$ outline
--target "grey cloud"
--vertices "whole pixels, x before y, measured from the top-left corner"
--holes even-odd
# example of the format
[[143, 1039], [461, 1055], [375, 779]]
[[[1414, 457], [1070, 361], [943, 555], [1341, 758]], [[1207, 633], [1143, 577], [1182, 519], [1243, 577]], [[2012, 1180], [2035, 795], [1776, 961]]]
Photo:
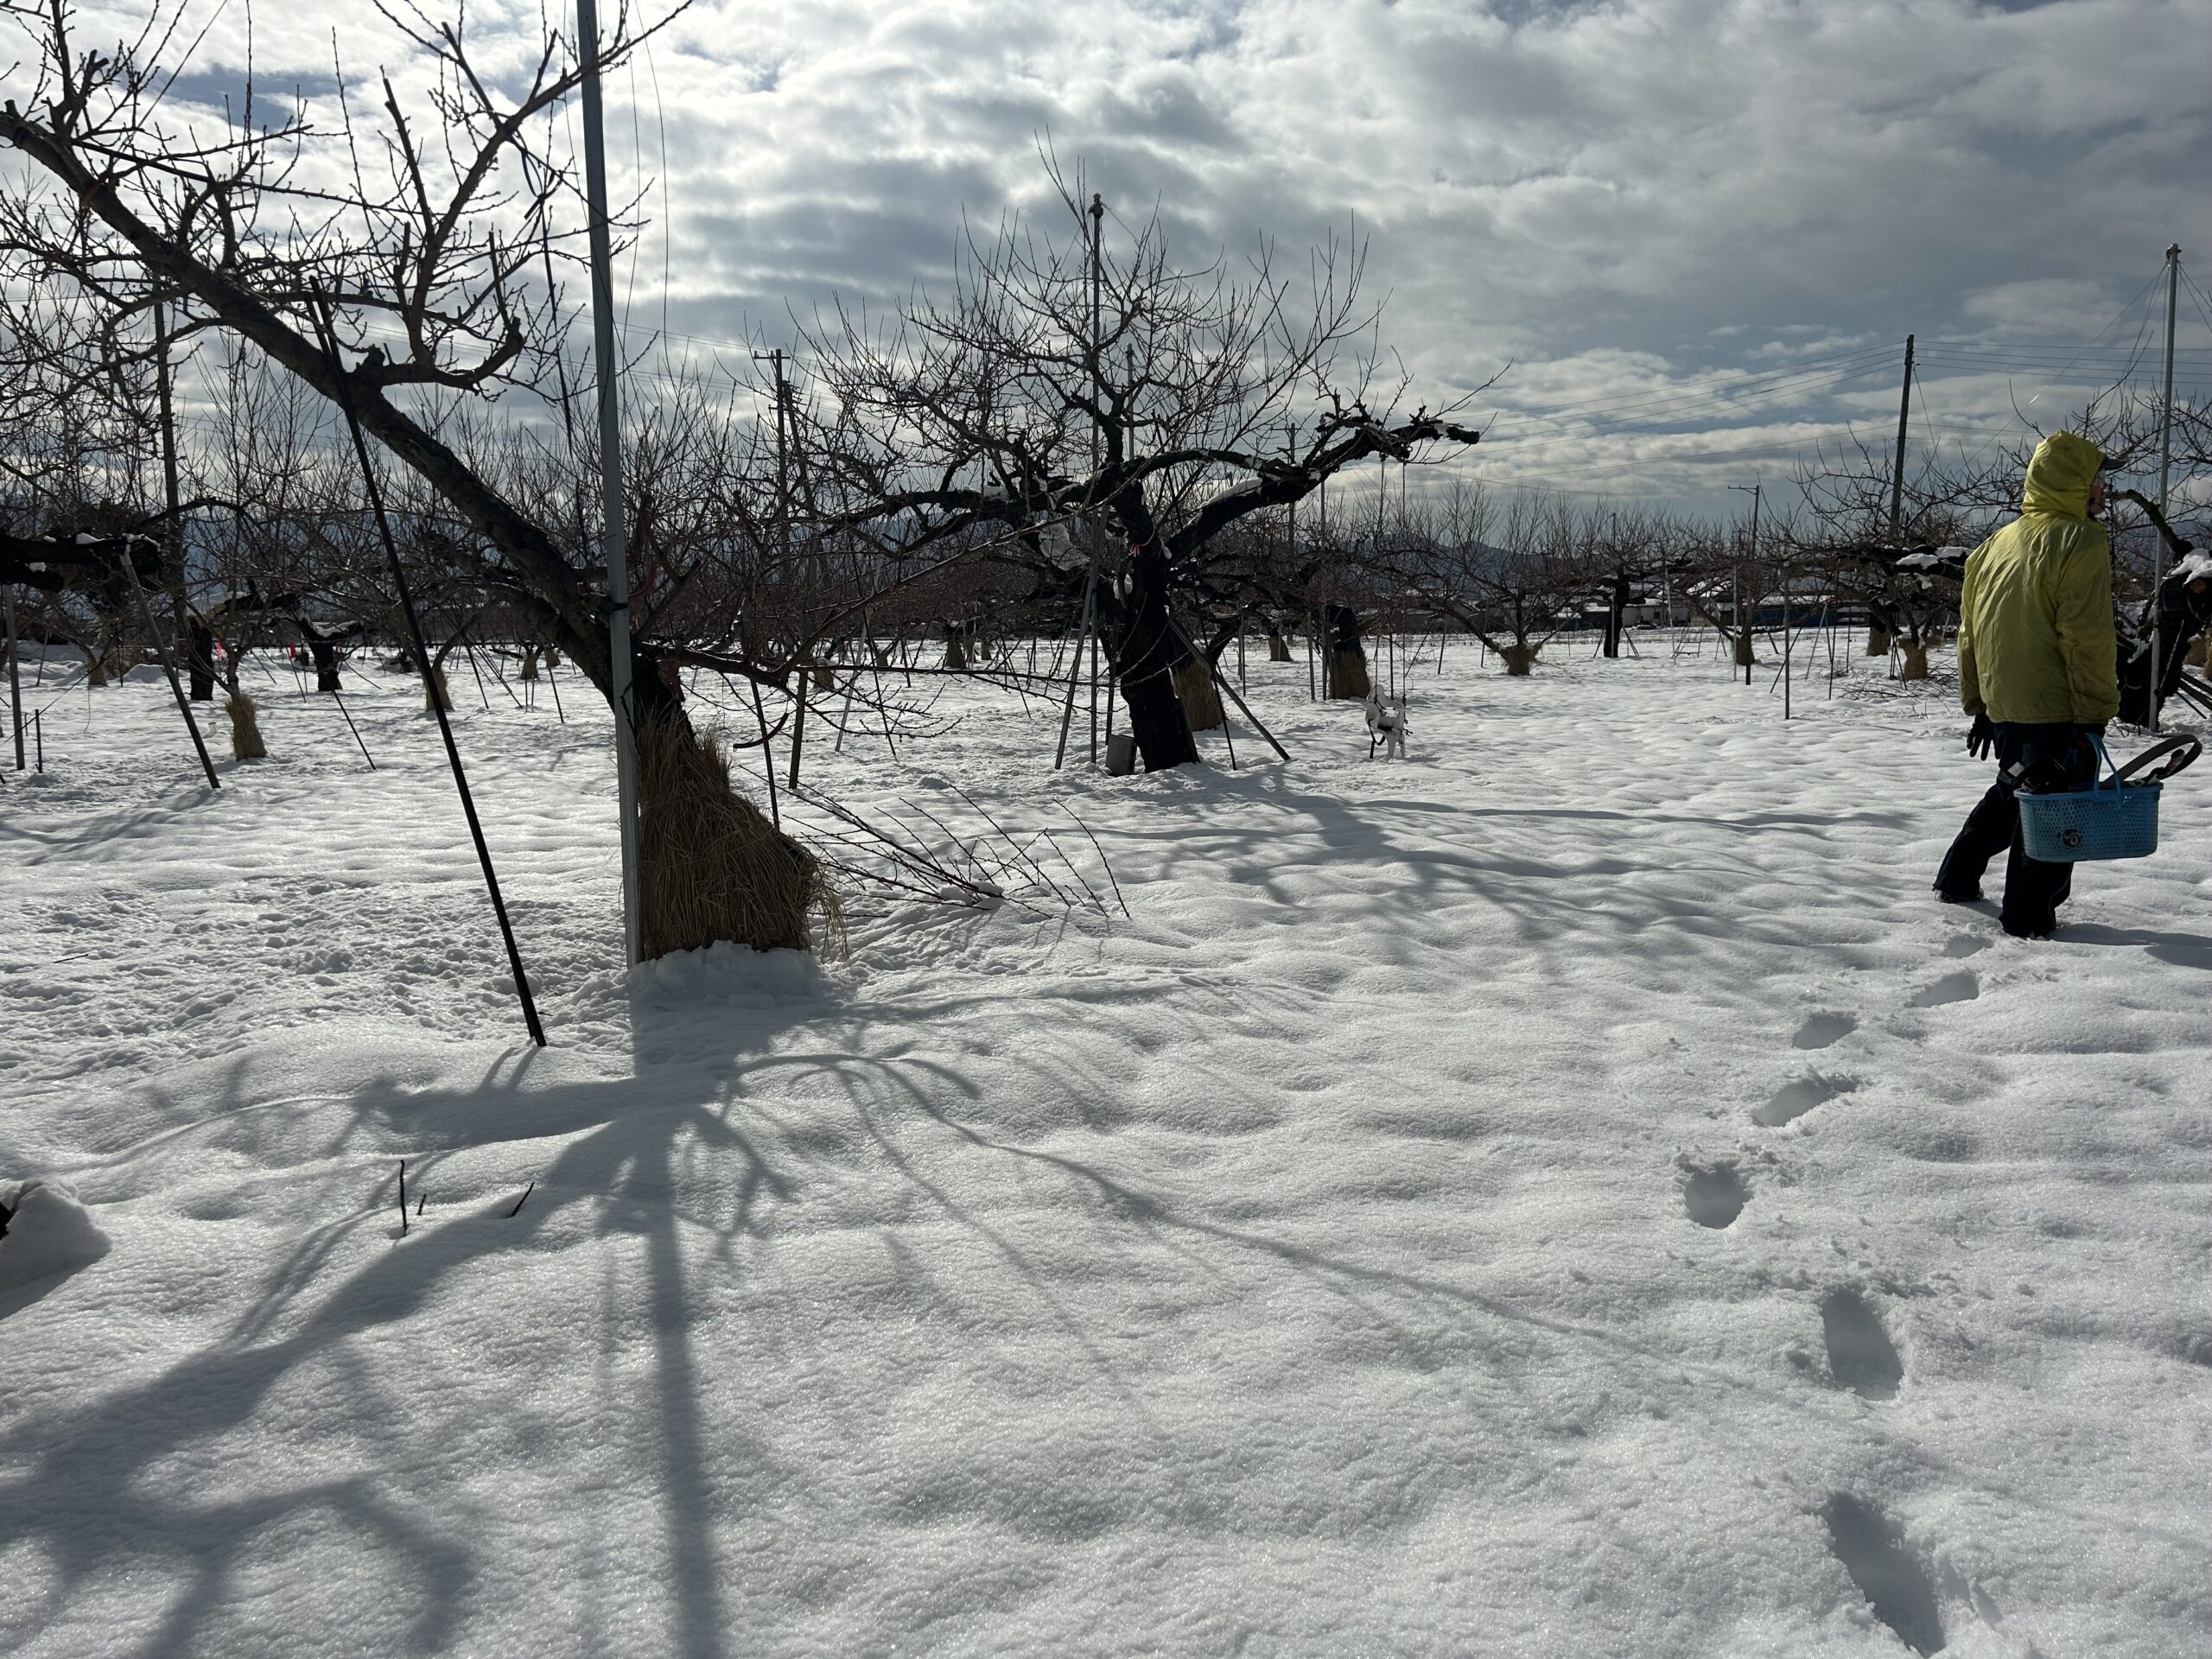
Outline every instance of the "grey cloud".
[[[1603, 5], [1410, 0], [1380, 7], [1335, 0], [1096, 0], [1080, 7], [1030, 0], [961, 6], [878, 0], [783, 8], [708, 0], [656, 44], [652, 68], [609, 90], [618, 135], [639, 99], [649, 130], [656, 84], [670, 133], [670, 218], [639, 251], [639, 278], [658, 280], [664, 238], [672, 311], [710, 334], [847, 291], [880, 300], [947, 270], [963, 212], [986, 226], [1010, 209], [1053, 213], [1035, 154], [1040, 137], [1132, 216], [1160, 202], [1186, 254], [1242, 257], [1271, 234], [1286, 260], [1355, 223], [1370, 247], [1370, 289], [1393, 296], [1385, 331], [1429, 394], [1479, 385], [1510, 357], [1522, 365], [1484, 404], [1678, 389], [1691, 406], [1719, 369], [1778, 366], [1906, 334], [2083, 342], [2107, 323], [2177, 238], [2212, 269], [2212, 130], [2202, 105], [2202, 11], [2171, 0], [2088, 0], [2037, 6], [1908, 0], [1823, 5], [1776, 0], [1623, 0]], [[1829, 431], [1896, 397], [1894, 364], [1743, 423], [1719, 401], [1685, 443], [1583, 436], [1589, 468], [1677, 489], [1711, 489], [1713, 463], [1685, 460], [1741, 436], [1747, 455], [1798, 429]], [[327, 73], [327, 18], [300, 9], [269, 22], [256, 45], [272, 74]], [[1924, 390], [1955, 425], [2009, 423], [2008, 397], [1972, 375], [1948, 391], [1933, 372]], [[364, 64], [373, 19], [345, 16], [346, 61]], [[651, 136], [636, 158], [618, 141], [617, 171], [660, 167]], [[216, 37], [214, 62], [240, 62], [234, 35]]]

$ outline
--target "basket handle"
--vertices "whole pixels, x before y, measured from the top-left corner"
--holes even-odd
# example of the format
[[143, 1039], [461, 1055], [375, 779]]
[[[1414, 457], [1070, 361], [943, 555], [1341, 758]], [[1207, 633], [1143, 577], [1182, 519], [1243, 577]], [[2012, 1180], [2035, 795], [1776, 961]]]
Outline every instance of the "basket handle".
[[2084, 733], [2105, 772], [2110, 773], [2109, 780], [2102, 774], [2093, 775], [2089, 787], [2093, 789], [2109, 789], [2118, 791], [2123, 787], [2122, 777], [2109, 753], [2101, 733], [2093, 729]]

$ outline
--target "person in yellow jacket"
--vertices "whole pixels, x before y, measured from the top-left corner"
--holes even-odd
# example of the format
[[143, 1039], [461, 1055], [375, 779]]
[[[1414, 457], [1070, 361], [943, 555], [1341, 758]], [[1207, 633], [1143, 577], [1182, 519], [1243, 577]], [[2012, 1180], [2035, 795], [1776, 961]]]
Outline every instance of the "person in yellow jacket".
[[1974, 719], [1966, 743], [1970, 754], [1996, 757], [1999, 777], [1967, 817], [1940, 868], [1934, 887], [1947, 903], [1980, 899], [1980, 879], [1997, 852], [2009, 849], [2000, 923], [2009, 934], [2047, 938], [2056, 927], [2056, 909], [2070, 894], [2071, 866], [2028, 859], [2021, 838], [2013, 765], [2056, 769], [2082, 785], [2094, 776], [2095, 759], [2088, 740], [2119, 711], [2110, 539], [2095, 518], [2105, 508], [2107, 460], [2094, 445], [2074, 433], [2058, 432], [2039, 443], [2025, 471], [2021, 517], [1998, 531], [1971, 554], [1965, 567], [1957, 658], [1963, 708]]

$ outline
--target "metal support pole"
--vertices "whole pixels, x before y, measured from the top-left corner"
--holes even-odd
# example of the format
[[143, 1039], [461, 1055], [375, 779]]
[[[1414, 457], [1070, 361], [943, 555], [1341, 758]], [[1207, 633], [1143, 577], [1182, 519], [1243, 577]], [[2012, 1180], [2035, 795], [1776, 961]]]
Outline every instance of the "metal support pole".
[[10, 683], [11, 721], [14, 745], [15, 769], [20, 772], [25, 770], [25, 745], [22, 709], [15, 583], [0, 584], [0, 599], [4, 599], [7, 663]]
[[[1094, 563], [1086, 581], [1080, 626], [1056, 752], [1054, 771], [1063, 767], [1077, 690], [1082, 677], [1084, 649], [1092, 638], [1096, 570]], [[1094, 678], [1093, 722], [1093, 748], [1095, 755], [1096, 738], [1095, 686]]]
[[795, 704], [793, 736], [789, 772], [789, 787], [796, 794], [799, 788], [799, 774], [805, 724], [808, 688], [810, 671], [802, 663], [795, 671], [794, 694]]
[[[2165, 251], [2169, 283], [2165, 335], [2158, 502], [2161, 518], [2167, 517], [2173, 397], [2174, 359], [2178, 274], [2179, 245], [2174, 243]], [[2149, 730], [2155, 734], [2161, 729], [2158, 689], [2160, 683], [2162, 634], [2160, 625], [2160, 606], [2165, 567], [2165, 543], [2163, 533], [2154, 537], [2154, 565], [2151, 613], [2150, 678], [2146, 696]]]
[[361, 737], [343, 700], [342, 693], [334, 690], [332, 694], [369, 767], [372, 772], [378, 769]]
[[[339, 392], [338, 399], [363, 476], [365, 489], [418, 663], [428, 666], [431, 658], [385, 512], [381, 492], [350, 394], [353, 378], [340, 359], [336, 338], [327, 316], [318, 314], [321, 343]], [[546, 1039], [454, 736], [446, 705], [449, 699], [436, 694], [435, 677], [430, 678], [431, 704], [501, 935], [530, 1037], [537, 1046], [546, 1046]]]
[[[1094, 192], [1090, 207], [1090, 353], [1094, 407], [1103, 413], [1102, 307], [1103, 270], [1102, 265], [1103, 196]], [[1085, 603], [1092, 616], [1089, 626], [1090, 659], [1090, 760], [1094, 769], [1100, 761], [1100, 717], [1098, 691], [1101, 675], [1102, 632], [1097, 626], [1095, 588]], [[1103, 549], [1104, 531], [1096, 517], [1098, 504], [1094, 501], [1086, 518], [1090, 540], [1090, 582], [1094, 584]], [[1103, 461], [1099, 422], [1094, 420], [1091, 433], [1091, 466], [1094, 480]], [[1107, 728], [1110, 735], [1111, 688], [1109, 684]]]
[[[176, 448], [166, 309], [158, 297], [152, 306], [156, 340], [156, 392], [164, 480], [165, 523], [163, 538], [167, 553], [175, 562], [169, 599], [177, 648], [189, 671], [198, 665], [193, 662], [191, 631], [188, 626], [186, 589], [186, 551], [181, 519], [180, 474]], [[206, 665], [212, 677], [211, 664]]]
[[202, 738], [193, 717], [184, 690], [180, 683], [170, 649], [156, 630], [130, 548], [126, 541], [121, 560], [128, 575], [143, 624], [155, 644], [174, 697], [191, 735], [194, 748], [211, 788], [219, 789], [220, 785]]
[[582, 72], [581, 84], [600, 438], [603, 548], [606, 564], [617, 769], [617, 787], [626, 961], [633, 966], [642, 959], [641, 885], [635, 718], [625, 500], [611, 267], [611, 250], [595, 0], [576, 0]]
[[1283, 760], [1287, 761], [1291, 757], [1264, 725], [1253, 715], [1243, 698], [1220, 673], [1217, 664], [1194, 646], [1178, 625], [1171, 619], [1168, 625], [1170, 633], [1186, 652], [1205, 663], [1216, 685], [1229, 696], [1237, 709]]

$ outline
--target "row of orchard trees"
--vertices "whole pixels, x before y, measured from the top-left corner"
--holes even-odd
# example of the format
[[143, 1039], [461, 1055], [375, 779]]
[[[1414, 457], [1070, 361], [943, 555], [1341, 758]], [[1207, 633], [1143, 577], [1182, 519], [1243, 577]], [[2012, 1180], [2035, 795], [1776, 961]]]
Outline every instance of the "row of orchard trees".
[[[634, 700], [644, 767], [648, 938], [661, 947], [804, 939], [808, 855], [745, 810], [717, 811], [725, 844], [676, 846], [652, 833], [728, 794], [721, 760], [684, 711], [683, 671], [723, 677], [753, 708], [798, 717], [815, 677], [866, 664], [881, 640], [942, 630], [953, 666], [973, 639], [1069, 634], [1093, 618], [1107, 672], [1148, 769], [1194, 760], [1192, 726], [1214, 718], [1203, 664], [1243, 632], [1319, 634], [1335, 694], [1363, 694], [1362, 622], [1414, 615], [1481, 633], [1516, 673], [1584, 601], [1659, 585], [1751, 648], [1739, 616], [1816, 564], [1924, 653], [1949, 602], [1940, 577], [1896, 569], [1878, 464], [1808, 470], [1798, 506], [1761, 534], [1449, 485], [1405, 493], [1396, 519], [1330, 522], [1330, 483], [1395, 462], [1422, 477], [1478, 442], [1458, 404], [1409, 408], [1362, 291], [1359, 250], [1327, 246], [1294, 276], [1266, 251], [1244, 264], [1179, 262], [1158, 220], [1114, 222], [1047, 160], [1052, 212], [963, 242], [949, 283], [884, 314], [833, 308], [802, 329], [793, 353], [710, 372], [666, 366], [626, 399]], [[199, 130], [169, 111], [176, 13], [158, 4], [136, 41], [80, 41], [67, 4], [0, 0], [13, 47], [0, 131], [17, 162], [0, 188], [0, 578], [36, 594], [30, 626], [82, 643], [99, 672], [137, 653], [135, 574], [208, 696], [218, 680], [251, 726], [240, 665], [270, 642], [304, 644], [331, 687], [346, 642], [407, 639], [341, 409], [366, 431], [430, 642], [420, 670], [435, 696], [442, 655], [481, 639], [559, 656], [612, 696], [605, 575], [595, 549], [598, 460], [575, 304], [585, 230], [560, 112], [581, 79], [572, 43], [550, 32], [528, 62], [486, 73], [462, 21], [395, 10], [397, 67], [368, 99], [273, 105], [241, 86], [219, 124]], [[1989, 475], [1916, 481], [1902, 540], [1955, 542], [2006, 499]], [[616, 65], [652, 32], [625, 23], [601, 56]], [[708, 904], [688, 874], [721, 869]]]
[[[363, 492], [332, 416], [342, 409], [377, 447], [402, 556], [450, 639], [493, 626], [563, 657], [607, 696], [616, 683], [589, 508], [596, 474], [570, 299], [586, 234], [559, 111], [582, 84], [580, 55], [551, 27], [532, 60], [480, 64], [462, 19], [393, 10], [405, 54], [372, 99], [274, 105], [246, 85], [200, 128], [167, 104], [189, 37], [173, 3], [156, 5], [135, 41], [81, 40], [66, 0], [6, 0], [12, 68], [0, 129], [16, 161], [0, 192], [0, 410], [11, 490], [0, 579], [41, 591], [48, 631], [74, 633], [103, 665], [128, 653], [129, 589], [150, 578], [203, 681], [282, 628], [397, 636]], [[680, 669], [786, 693], [841, 645], [999, 578], [1038, 601], [1084, 593], [1147, 766], [1194, 758], [1172, 678], [1182, 647], [1170, 600], [1190, 563], [1225, 529], [1376, 454], [1410, 462], [1476, 439], [1446, 410], [1408, 410], [1374, 377], [1373, 315], [1361, 306], [1357, 253], [1323, 250], [1313, 281], [1294, 283], [1262, 258], [1246, 270], [1176, 264], [1155, 219], [1108, 238], [1066, 190], [1067, 230], [1016, 226], [965, 248], [950, 289], [880, 320], [837, 313], [802, 341], [809, 390], [699, 378], [631, 405], [634, 719], [640, 736], [647, 936], [663, 950], [725, 938], [780, 944], [804, 936], [804, 918], [764, 912], [753, 874], [806, 867], [804, 849], [734, 812], [727, 847], [676, 846], [657, 879], [655, 827], [695, 818], [722, 764], [683, 711]], [[598, 55], [610, 67], [637, 50], [652, 29], [625, 21]], [[721, 868], [728, 904], [700, 904], [694, 874]], [[818, 884], [762, 879], [804, 904]]]

